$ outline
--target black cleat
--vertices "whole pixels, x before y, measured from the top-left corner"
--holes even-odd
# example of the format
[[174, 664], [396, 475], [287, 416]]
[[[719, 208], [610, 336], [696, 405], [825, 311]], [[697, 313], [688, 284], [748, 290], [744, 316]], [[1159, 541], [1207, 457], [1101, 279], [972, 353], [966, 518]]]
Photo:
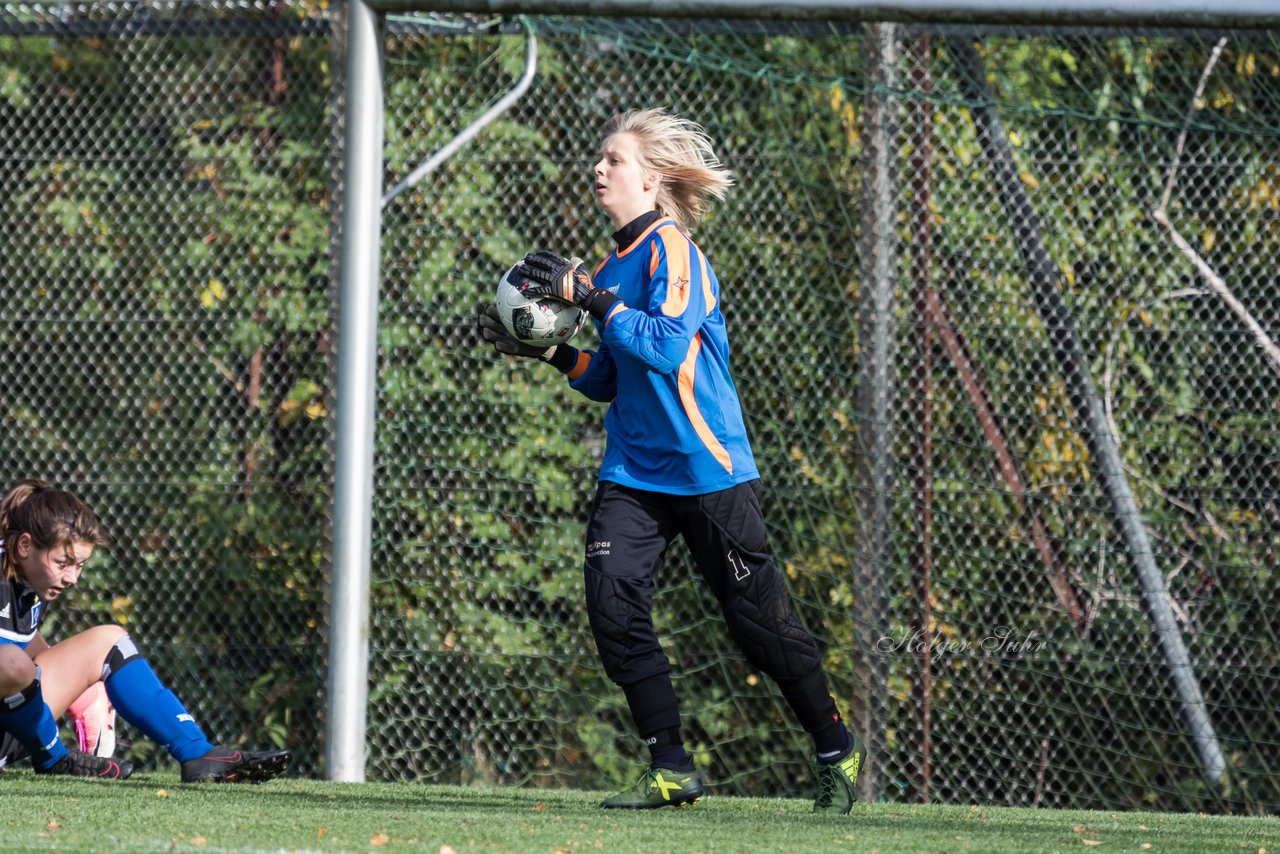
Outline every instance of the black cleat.
[[181, 780], [185, 783], [211, 782], [215, 783], [234, 782], [261, 783], [276, 777], [285, 770], [291, 759], [291, 754], [288, 750], [248, 751], [219, 746], [203, 756], [181, 763]]
[[118, 761], [105, 757], [99, 757], [69, 749], [69, 753], [51, 767], [45, 770], [36, 769], [36, 773], [41, 774], [73, 776], [114, 780], [124, 780], [133, 773], [134, 767], [130, 761]]

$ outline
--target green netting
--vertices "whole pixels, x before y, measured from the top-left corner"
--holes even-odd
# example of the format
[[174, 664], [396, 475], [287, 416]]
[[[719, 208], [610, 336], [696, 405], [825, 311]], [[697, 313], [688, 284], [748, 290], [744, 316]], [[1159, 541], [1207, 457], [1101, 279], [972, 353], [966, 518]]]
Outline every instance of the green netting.
[[[446, 301], [479, 305], [506, 264], [532, 245], [601, 257], [609, 228], [591, 208], [588, 166], [599, 127], [612, 111], [659, 102], [705, 122], [742, 181], [729, 202], [696, 233], [722, 275], [738, 380], [770, 498], [771, 535], [806, 620], [825, 641], [834, 688], [856, 721], [882, 735], [880, 797], [1081, 805], [1199, 805], [1209, 799], [1062, 376], [1029, 290], [1016, 230], [998, 203], [990, 163], [951, 63], [946, 40], [980, 38], [990, 89], [1124, 456], [1235, 778], [1229, 799], [1256, 807], [1276, 748], [1238, 709], [1259, 707], [1274, 681], [1275, 627], [1264, 612], [1274, 548], [1267, 495], [1276, 474], [1266, 452], [1276, 374], [1150, 219], [1180, 129], [1189, 128], [1173, 217], [1221, 265], [1248, 306], [1269, 310], [1271, 245], [1231, 240], [1236, 256], [1223, 256], [1222, 229], [1267, 230], [1272, 211], [1220, 187], [1259, 180], [1274, 168], [1274, 41], [1269, 34], [1238, 34], [1213, 73], [1205, 107], [1184, 118], [1215, 38], [1190, 34], [903, 32], [897, 85], [867, 80], [868, 43], [857, 30], [678, 22], [536, 19], [542, 57], [537, 88], [475, 147], [387, 214], [386, 316], [409, 323], [386, 374], [398, 390], [441, 386], [438, 375], [422, 373], [415, 303], [396, 294], [399, 281], [453, 289]], [[389, 558], [413, 542], [433, 583], [426, 589], [397, 580], [378, 634], [397, 642], [407, 637], [391, 616], [412, 608], [427, 635], [422, 654], [440, 662], [450, 718], [435, 775], [486, 776], [531, 782], [617, 782], [638, 758], [619, 693], [599, 674], [577, 596], [582, 531], [603, 414], [531, 366], [492, 361], [479, 378], [451, 372], [445, 398], [383, 436], [382, 465], [397, 469], [422, 446], [417, 465], [382, 483], [378, 534]], [[672, 550], [658, 605], [692, 738], [719, 791], [746, 793], [801, 792], [805, 748], [777, 695], [726, 642], [715, 608], [682, 553]], [[898, 114], [900, 257], [892, 549], [881, 561], [888, 589], [870, 591], [858, 569], [864, 440], [857, 403], [865, 97], [885, 94]], [[522, 41], [416, 35], [408, 19], [388, 49], [391, 91], [413, 86], [473, 48], [475, 70], [432, 83], [403, 108], [390, 106], [396, 156], [408, 167], [487, 106], [515, 75]], [[930, 499], [917, 487], [920, 396], [932, 401]], [[924, 282], [944, 305], [956, 343], [947, 350], [937, 316], [913, 313], [911, 284]], [[924, 617], [912, 592], [922, 538], [929, 541], [933, 585]], [[927, 191], [930, 257], [912, 266], [924, 236], [912, 208]], [[438, 495], [435, 523], [405, 522], [399, 504], [427, 504]], [[928, 374], [917, 373], [913, 339], [928, 328], [933, 340]], [[1226, 632], [1221, 609], [1250, 615], [1250, 630]], [[506, 667], [496, 690], [462, 673]], [[926, 697], [915, 647], [934, 648]], [[1021, 477], [1023, 506], [1000, 467], [1000, 451]], [[883, 708], [866, 676], [888, 671]], [[386, 672], [417, 670], [416, 656], [397, 656]], [[475, 344], [444, 337], [460, 364]], [[461, 468], [484, 484], [485, 493], [456, 482]], [[485, 765], [500, 742], [507, 764]], [[478, 512], [449, 516], [457, 500]], [[998, 450], [982, 421], [998, 425]], [[1206, 466], [1226, 478], [1210, 488]], [[1250, 557], [1236, 547], [1260, 537]], [[438, 121], [417, 118], [424, 102]]]
[[[878, 748], [866, 796], [894, 800], [1275, 811], [1280, 630], [1275, 613], [1280, 471], [1275, 441], [1280, 375], [1240, 316], [1213, 292], [1152, 216], [1185, 129], [1169, 217], [1269, 338], [1277, 336], [1280, 46], [1269, 32], [898, 28], [896, 80], [870, 72], [871, 42], [860, 26], [771, 22], [401, 16], [386, 21], [386, 180], [397, 181], [495, 102], [522, 70], [525, 26], [539, 34], [538, 78], [516, 107], [383, 213], [368, 767], [371, 778], [604, 787], [632, 777], [641, 758], [621, 694], [601, 674], [580, 602], [582, 532], [603, 441], [601, 408], [577, 397], [547, 368], [497, 359], [474, 334], [473, 318], [510, 262], [540, 245], [597, 259], [609, 249], [607, 220], [593, 208], [589, 168], [603, 121], [620, 109], [664, 104], [705, 124], [740, 184], [695, 234], [722, 279], [736, 377], [766, 488], [771, 540], [805, 622], [822, 641], [836, 699]], [[54, 635], [104, 619], [123, 620], [219, 737], [292, 744], [305, 774], [322, 773], [326, 541], [335, 331], [330, 305], [341, 139], [340, 21], [320, 3], [9, 4], [0, 10], [0, 294], [5, 471], [48, 476], [86, 495], [107, 517], [117, 542], [51, 624]], [[663, 572], [657, 609], [695, 753], [717, 794], [805, 794], [807, 746], [776, 692], [728, 643], [713, 602], [678, 545]], [[991, 146], [973, 117], [993, 105], [1122, 460], [1228, 767], [1227, 789], [1215, 796], [1204, 783], [1108, 500], [1024, 260], [1027, 226], [1001, 204]], [[897, 121], [890, 148], [897, 261], [890, 424], [868, 422], [864, 178], [877, 102]], [[952, 46], [977, 43], [989, 96], [974, 102], [957, 74]], [[889, 487], [878, 497], [867, 469], [876, 427], [892, 431]], [[885, 530], [868, 531], [868, 507], [882, 497], [891, 513]], [[1221, 38], [1199, 106], [1191, 99]], [[124, 748], [145, 759], [148, 747], [125, 732]]]

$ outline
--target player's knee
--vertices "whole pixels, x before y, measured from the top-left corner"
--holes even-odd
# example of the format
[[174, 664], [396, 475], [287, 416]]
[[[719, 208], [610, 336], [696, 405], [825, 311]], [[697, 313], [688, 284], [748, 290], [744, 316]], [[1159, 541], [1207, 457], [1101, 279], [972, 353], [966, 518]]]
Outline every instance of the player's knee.
[[95, 661], [101, 663], [122, 638], [127, 637], [127, 632], [123, 627], [113, 624], [104, 624], [85, 630], [81, 635], [89, 643], [90, 655]]
[[820, 664], [820, 657], [815, 641], [797, 624], [788, 620], [766, 623], [741, 614], [727, 614], [726, 619], [731, 637], [753, 667], [777, 681], [792, 681], [802, 677]]
[[31, 684], [35, 677], [35, 665], [30, 656], [20, 647], [10, 644], [0, 645], [0, 696], [9, 696], [22, 690]]

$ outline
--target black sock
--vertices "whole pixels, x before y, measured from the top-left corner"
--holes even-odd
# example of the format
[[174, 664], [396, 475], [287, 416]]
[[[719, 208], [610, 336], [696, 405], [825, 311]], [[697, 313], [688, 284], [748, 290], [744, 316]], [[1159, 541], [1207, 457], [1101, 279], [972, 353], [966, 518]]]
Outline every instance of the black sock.
[[636, 729], [649, 749], [652, 765], [676, 770], [693, 771], [692, 758], [683, 747], [677, 699], [668, 673], [664, 672], [623, 687]]
[[680, 771], [690, 772], [694, 770], [692, 758], [683, 745], [680, 731], [676, 729], [668, 732], [665, 739], [660, 742], [655, 742], [651, 739], [645, 739], [649, 746], [651, 761], [651, 766]]
[[843, 759], [853, 745], [852, 736], [838, 718], [832, 726], [813, 736], [818, 762], [824, 764], [832, 764]]
[[802, 726], [811, 735], [820, 762], [833, 762], [841, 760], [852, 745], [852, 738], [845, 725], [828, 690], [825, 674], [818, 668], [795, 682], [778, 682], [779, 689]]

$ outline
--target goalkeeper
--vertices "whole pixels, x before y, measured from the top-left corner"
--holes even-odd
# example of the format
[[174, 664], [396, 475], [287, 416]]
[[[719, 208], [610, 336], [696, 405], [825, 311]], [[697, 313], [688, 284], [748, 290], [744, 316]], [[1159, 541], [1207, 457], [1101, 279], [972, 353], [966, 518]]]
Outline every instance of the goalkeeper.
[[814, 769], [819, 787], [814, 812], [850, 812], [864, 750], [844, 725], [828, 689], [818, 646], [793, 613], [782, 576], [767, 549], [761, 486], [729, 368], [729, 351], [716, 276], [703, 253], [688, 237], [684, 226], [699, 219], [711, 197], [722, 198], [731, 181], [700, 126], [659, 109], [619, 114], [607, 123], [594, 173], [596, 201], [614, 223], [616, 248], [592, 276], [581, 261], [544, 252], [528, 255], [517, 269], [524, 295], [557, 297], [585, 308], [598, 323], [601, 345], [592, 353], [561, 344], [544, 350], [524, 345], [507, 333], [492, 308], [479, 318], [482, 336], [501, 353], [545, 360], [565, 374], [571, 387], [593, 400], [610, 403], [605, 419], [607, 443], [585, 539], [585, 592], [590, 623], [605, 670], [625, 694], [638, 733], [650, 750], [651, 765], [635, 786], [604, 801], [605, 808], [649, 808], [690, 803], [703, 795], [703, 782], [683, 744], [677, 698], [651, 617], [655, 580], [667, 546], [680, 535], [719, 602], [732, 638], [753, 665], [771, 677], [815, 745]]
[[[123, 780], [133, 772], [132, 762], [111, 760], [109, 747], [86, 752], [67, 748], [60, 737], [56, 719], [72, 705], [93, 707], [101, 690], [118, 715], [162, 746], [180, 763], [182, 782], [261, 782], [282, 773], [291, 757], [286, 750], [252, 752], [213, 745], [177, 696], [162, 684], [129, 635], [119, 626], [101, 624], [51, 646], [38, 631], [48, 604], [77, 583], [95, 548], [106, 543], [105, 530], [91, 509], [73, 495], [35, 479], [21, 481], [0, 499], [0, 559], [4, 571], [0, 584], [0, 767], [28, 757], [37, 773]], [[103, 748], [101, 734], [86, 746], [83, 727], [79, 726], [82, 746]], [[94, 723], [105, 723], [101, 714]]]

